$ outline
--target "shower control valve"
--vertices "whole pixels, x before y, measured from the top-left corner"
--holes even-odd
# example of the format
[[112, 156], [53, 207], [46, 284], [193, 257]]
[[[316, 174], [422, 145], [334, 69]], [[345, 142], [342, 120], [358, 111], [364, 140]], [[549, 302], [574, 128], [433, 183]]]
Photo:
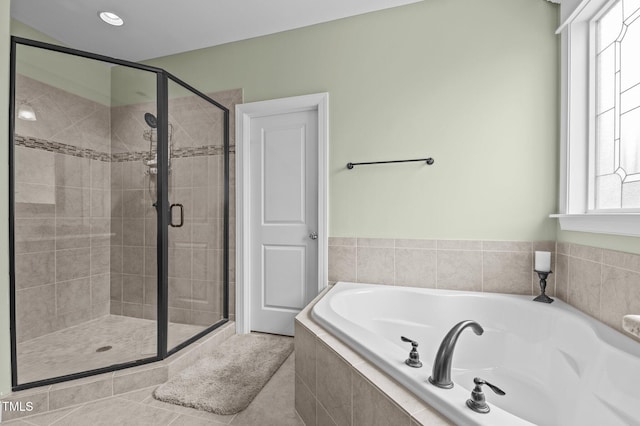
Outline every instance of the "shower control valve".
[[411, 367], [418, 368], [422, 367], [422, 363], [420, 360], [418, 350], [417, 351], [418, 346], [418, 342], [414, 341], [403, 336], [401, 336], [401, 340], [412, 344], [412, 348], [408, 358], [404, 362]]
[[471, 398], [466, 401], [467, 406], [472, 410], [476, 412], [484, 414], [489, 412], [490, 408], [486, 401], [484, 393], [482, 389], [482, 385], [486, 384], [492, 391], [499, 395], [505, 395], [505, 392], [496, 386], [480, 378], [476, 377], [474, 381], [475, 386], [471, 394]]

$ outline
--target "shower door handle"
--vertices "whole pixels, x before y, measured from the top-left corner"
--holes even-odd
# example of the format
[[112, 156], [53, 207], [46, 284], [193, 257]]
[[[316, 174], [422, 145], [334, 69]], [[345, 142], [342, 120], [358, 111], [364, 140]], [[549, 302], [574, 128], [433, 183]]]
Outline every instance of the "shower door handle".
[[[177, 203], [170, 205], [170, 221], [169, 225], [172, 227], [182, 227], [184, 223], [184, 208], [182, 204]], [[179, 207], [180, 209], [180, 220], [179, 224], [174, 224], [173, 221], [173, 211], [174, 207]]]

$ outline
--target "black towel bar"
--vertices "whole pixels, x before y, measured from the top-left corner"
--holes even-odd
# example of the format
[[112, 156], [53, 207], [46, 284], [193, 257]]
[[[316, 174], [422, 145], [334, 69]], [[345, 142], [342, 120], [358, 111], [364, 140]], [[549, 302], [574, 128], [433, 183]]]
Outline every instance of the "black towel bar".
[[417, 159], [406, 160], [402, 160], [382, 161], [370, 162], [350, 163], [352, 162], [347, 163], [347, 167], [348, 169], [352, 169], [357, 165], [364, 165], [381, 164], [396, 163], [413, 162], [422, 161], [426, 162], [427, 165], [431, 165], [434, 163], [434, 159], [430, 157], [429, 158]]

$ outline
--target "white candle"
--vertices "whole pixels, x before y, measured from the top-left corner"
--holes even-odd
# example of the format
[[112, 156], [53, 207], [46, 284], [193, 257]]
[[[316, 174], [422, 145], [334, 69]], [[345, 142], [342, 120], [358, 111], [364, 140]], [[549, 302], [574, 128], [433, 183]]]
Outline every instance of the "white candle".
[[543, 251], [535, 251], [535, 270], [542, 272], [549, 272], [551, 269], [551, 253]]

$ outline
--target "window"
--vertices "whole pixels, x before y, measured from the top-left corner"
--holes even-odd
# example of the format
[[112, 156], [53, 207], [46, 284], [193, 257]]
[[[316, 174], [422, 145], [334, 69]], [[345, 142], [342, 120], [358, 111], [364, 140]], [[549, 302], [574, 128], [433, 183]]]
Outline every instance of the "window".
[[[561, 133], [560, 214], [551, 216], [560, 218], [561, 229], [578, 231], [640, 236], [640, 0], [583, 0], [569, 15], [557, 32], [562, 34], [561, 45], [562, 68], [561, 77]], [[561, 10], [562, 15], [567, 16], [566, 10]]]
[[592, 211], [608, 211], [614, 209], [640, 209], [640, 18], [640, 1], [619, 0], [598, 17], [592, 25], [592, 29], [595, 33], [592, 53], [595, 63], [594, 89], [596, 110], [592, 118], [595, 122], [595, 159], [592, 163], [595, 170], [592, 171], [593, 199]]

